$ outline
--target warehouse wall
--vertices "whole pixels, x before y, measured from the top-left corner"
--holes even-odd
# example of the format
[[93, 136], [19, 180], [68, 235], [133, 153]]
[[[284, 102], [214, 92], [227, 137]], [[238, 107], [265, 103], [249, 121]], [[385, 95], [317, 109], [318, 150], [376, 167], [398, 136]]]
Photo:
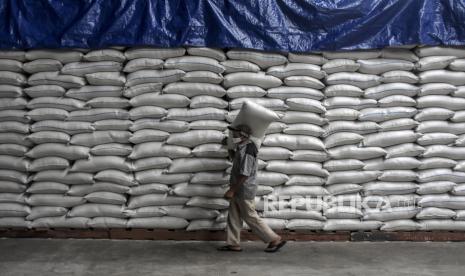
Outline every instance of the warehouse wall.
[[436, 47], [387, 49], [353, 52], [330, 52], [307, 54], [282, 54], [233, 50], [225, 51], [203, 48], [156, 49], [152, 48], [127, 49], [117, 48], [91, 51], [77, 50], [58, 51], [42, 50], [0, 51], [0, 227], [144, 228], [197, 229], [224, 229], [228, 202], [221, 197], [227, 188], [230, 165], [227, 149], [220, 143], [227, 135], [226, 126], [233, 121], [244, 101], [252, 101], [277, 112], [281, 119], [271, 124], [259, 152], [259, 163], [257, 210], [272, 207], [274, 211], [260, 212], [274, 229], [353, 230], [465, 230], [465, 133], [465, 49]]

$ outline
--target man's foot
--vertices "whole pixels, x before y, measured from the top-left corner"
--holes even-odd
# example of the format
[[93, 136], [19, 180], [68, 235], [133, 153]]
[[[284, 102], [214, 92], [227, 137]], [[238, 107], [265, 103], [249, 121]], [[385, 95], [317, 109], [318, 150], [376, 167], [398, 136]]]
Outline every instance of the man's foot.
[[265, 252], [272, 253], [276, 252], [287, 243], [285, 242], [287, 241], [283, 241], [282, 238], [280, 238], [276, 240], [269, 243], [268, 247], [264, 250]]
[[231, 251], [238, 252], [242, 251], [242, 248], [240, 246], [226, 245], [224, 246], [218, 247], [217, 250], [220, 251]]

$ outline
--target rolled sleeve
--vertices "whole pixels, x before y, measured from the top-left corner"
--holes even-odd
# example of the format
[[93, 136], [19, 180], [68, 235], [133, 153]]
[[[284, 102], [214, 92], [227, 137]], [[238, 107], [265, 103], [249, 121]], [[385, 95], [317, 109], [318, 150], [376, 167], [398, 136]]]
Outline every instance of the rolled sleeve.
[[255, 167], [256, 158], [253, 156], [249, 154], [244, 154], [241, 159], [241, 160], [239, 168], [239, 174], [243, 175], [244, 176], [249, 176], [252, 174]]

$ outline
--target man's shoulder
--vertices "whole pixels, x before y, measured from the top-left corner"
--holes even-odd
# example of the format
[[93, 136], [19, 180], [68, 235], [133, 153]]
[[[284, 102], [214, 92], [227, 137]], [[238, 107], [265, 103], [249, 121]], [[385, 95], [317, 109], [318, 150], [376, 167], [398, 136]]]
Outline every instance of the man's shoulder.
[[253, 156], [253, 157], [257, 157], [258, 153], [258, 150], [255, 144], [256, 143], [250, 142], [246, 145], [245, 152], [247, 154], [249, 154]]

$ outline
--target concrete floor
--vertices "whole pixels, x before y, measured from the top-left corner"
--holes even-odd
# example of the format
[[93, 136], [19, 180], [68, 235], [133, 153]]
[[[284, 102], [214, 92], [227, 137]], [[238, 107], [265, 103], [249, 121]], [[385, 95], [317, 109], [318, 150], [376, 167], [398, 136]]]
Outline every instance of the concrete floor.
[[263, 252], [264, 244], [257, 242], [247, 242], [243, 244], [244, 252], [217, 252], [214, 248], [222, 243], [215, 242], [134, 241], [112, 240], [78, 240], [0, 239], [0, 276], [91, 275], [117, 276], [122, 275], [165, 275], [169, 276], [186, 275], [283, 275], [287, 276], [313, 275], [371, 275], [381, 276], [388, 275], [439, 275], [443, 276], [456, 275], [465, 276], [465, 243], [456, 243], [429, 242], [423, 243], [401, 242], [289, 242], [279, 253], [271, 254]]

